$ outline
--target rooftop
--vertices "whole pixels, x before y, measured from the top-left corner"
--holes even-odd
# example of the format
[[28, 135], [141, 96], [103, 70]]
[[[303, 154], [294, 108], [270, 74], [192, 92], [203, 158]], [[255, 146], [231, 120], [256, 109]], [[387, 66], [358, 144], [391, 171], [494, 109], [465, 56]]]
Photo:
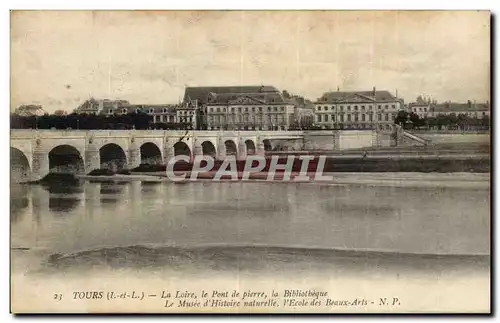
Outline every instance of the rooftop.
[[187, 102], [197, 100], [199, 104], [205, 104], [209, 103], [214, 104], [218, 103], [227, 104], [232, 100], [236, 100], [241, 97], [247, 97], [252, 100], [259, 100], [265, 103], [269, 101], [276, 102], [274, 101], [284, 102], [283, 98], [278, 89], [273, 86], [261, 85], [256, 86], [225, 86], [203, 87], [186, 87], [184, 98], [184, 102]]
[[394, 96], [388, 91], [371, 91], [341, 91], [327, 92], [322, 95], [317, 101], [317, 103], [329, 103], [352, 102], [384, 102], [395, 101], [399, 99]]

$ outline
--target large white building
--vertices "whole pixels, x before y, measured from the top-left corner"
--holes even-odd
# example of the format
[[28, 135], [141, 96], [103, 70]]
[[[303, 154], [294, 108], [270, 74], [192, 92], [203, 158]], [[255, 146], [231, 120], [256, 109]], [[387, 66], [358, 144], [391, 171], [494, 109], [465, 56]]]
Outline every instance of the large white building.
[[370, 129], [391, 130], [399, 110], [404, 109], [404, 104], [402, 100], [394, 96], [389, 91], [377, 91], [375, 88], [371, 91], [354, 91], [348, 92], [342, 91], [330, 92], [324, 93], [315, 103], [315, 124], [325, 129]]
[[218, 87], [187, 87], [185, 91], [184, 103], [189, 102], [196, 102], [196, 106], [200, 117], [200, 123], [206, 125], [208, 130], [287, 130], [295, 119], [295, 105], [289, 100], [285, 99], [280, 91], [272, 86], [222, 86]]

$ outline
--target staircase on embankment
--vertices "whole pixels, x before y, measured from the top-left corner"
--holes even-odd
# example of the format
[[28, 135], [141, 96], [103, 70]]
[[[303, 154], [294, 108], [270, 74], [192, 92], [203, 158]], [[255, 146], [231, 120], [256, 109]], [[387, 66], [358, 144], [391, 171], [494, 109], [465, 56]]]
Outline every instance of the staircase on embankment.
[[399, 126], [391, 132], [378, 131], [373, 135], [377, 138], [374, 141], [375, 145], [379, 147], [393, 147], [400, 146], [398, 147], [421, 146], [428, 146], [432, 142], [430, 140], [423, 138], [412, 133], [406, 130]]
[[432, 142], [429, 140], [425, 139], [410, 132], [405, 130], [402, 130], [401, 142], [404, 144], [406, 141], [410, 144], [422, 146], [426, 146], [430, 144]]

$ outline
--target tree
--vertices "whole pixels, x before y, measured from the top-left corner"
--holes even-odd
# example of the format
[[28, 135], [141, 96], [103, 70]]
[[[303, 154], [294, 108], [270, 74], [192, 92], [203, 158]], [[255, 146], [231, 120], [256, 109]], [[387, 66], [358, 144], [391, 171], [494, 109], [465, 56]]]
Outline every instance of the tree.
[[398, 124], [402, 126], [407, 123], [408, 119], [408, 112], [404, 111], [405, 110], [400, 110], [397, 115], [394, 121], [395, 124]]
[[425, 126], [426, 123], [424, 118], [420, 118], [419, 115], [413, 112], [411, 114], [410, 112], [409, 118], [413, 125], [413, 127], [415, 127], [417, 128]]
[[409, 119], [413, 124], [414, 122], [414, 124], [419, 122], [420, 118], [419, 118], [418, 114], [414, 113], [416, 112], [411, 112], [409, 115]]
[[485, 127], [490, 127], [490, 120], [489, 116], [485, 115], [484, 115], [481, 120], [481, 125]]
[[424, 104], [426, 103], [422, 96], [420, 94], [416, 99], [416, 103], [420, 105]]
[[458, 121], [458, 118], [456, 114], [455, 113], [451, 113], [448, 117], [449, 125], [456, 125]]

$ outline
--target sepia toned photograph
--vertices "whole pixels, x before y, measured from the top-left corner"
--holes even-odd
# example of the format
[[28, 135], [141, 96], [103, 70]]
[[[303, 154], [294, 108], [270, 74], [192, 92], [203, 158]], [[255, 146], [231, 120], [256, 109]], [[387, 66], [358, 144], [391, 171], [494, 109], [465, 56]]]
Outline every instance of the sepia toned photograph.
[[10, 311], [14, 314], [63, 313], [91, 314], [110, 313], [338, 314], [349, 313], [487, 314], [491, 312], [491, 40], [491, 15], [490, 11], [316, 10], [235, 11], [227, 10], [93, 10], [10, 10]]

